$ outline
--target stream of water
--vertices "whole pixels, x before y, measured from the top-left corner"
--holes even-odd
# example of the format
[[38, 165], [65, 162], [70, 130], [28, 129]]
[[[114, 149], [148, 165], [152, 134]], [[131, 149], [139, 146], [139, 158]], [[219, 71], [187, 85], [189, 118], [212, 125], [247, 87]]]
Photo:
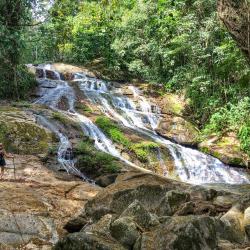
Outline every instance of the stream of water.
[[[129, 88], [133, 94], [131, 97], [124, 95], [122, 89], [110, 83], [79, 73], [76, 73], [74, 81], [89, 101], [99, 107], [104, 114], [120, 123], [123, 126], [135, 130], [136, 132], [151, 138], [155, 142], [160, 144], [168, 149], [174, 160], [175, 169], [178, 176], [183, 181], [195, 184], [208, 183], [227, 183], [234, 184], [249, 183], [248, 175], [242, 170], [230, 167], [224, 164], [217, 159], [193, 149], [187, 148], [171, 142], [158, 135], [155, 131], [161, 118], [160, 110], [156, 105], [152, 105], [140, 92], [137, 88], [131, 85]], [[58, 104], [62, 96], [68, 100], [70, 116], [75, 117], [80, 123], [84, 133], [95, 141], [96, 148], [119, 158], [131, 166], [136, 167], [133, 163], [123, 158], [110, 139], [88, 118], [76, 112], [74, 108], [74, 104], [76, 99], [73, 88], [65, 81], [60, 80], [60, 74], [54, 70], [57, 80], [47, 80], [45, 71], [43, 79], [39, 79], [40, 86], [56, 83], [56, 86], [49, 88], [46, 87], [41, 97], [36, 100], [36, 103], [44, 104], [54, 109], [67, 115], [64, 111], [58, 109]], [[69, 141], [66, 135], [60, 135], [57, 131], [61, 144], [61, 148], [69, 147]], [[164, 168], [164, 163], [160, 153], [158, 155], [160, 165]], [[58, 159], [60, 163], [63, 159], [58, 152]], [[42, 69], [52, 69], [48, 65]], [[167, 175], [167, 171], [163, 171]]]

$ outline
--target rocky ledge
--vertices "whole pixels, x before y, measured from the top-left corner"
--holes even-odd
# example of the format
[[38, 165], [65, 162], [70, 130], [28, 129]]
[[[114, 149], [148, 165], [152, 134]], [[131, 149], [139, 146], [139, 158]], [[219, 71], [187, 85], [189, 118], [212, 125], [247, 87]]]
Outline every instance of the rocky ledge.
[[70, 233], [56, 244], [55, 250], [106, 249], [148, 249], [189, 249], [244, 249], [249, 244], [250, 206], [250, 195], [245, 193], [249, 186], [232, 191], [225, 191], [221, 188], [213, 188], [197, 186], [192, 186], [150, 174], [130, 171], [119, 176], [115, 183], [104, 189], [96, 196], [85, 204], [83, 213], [67, 223], [65, 227]]
[[243, 166], [249, 167], [250, 165], [250, 160], [248, 155], [241, 150], [240, 142], [239, 141], [235, 133], [231, 132], [221, 136], [213, 135], [209, 136], [208, 138], [198, 145], [199, 149], [204, 152], [214, 156], [223, 162], [230, 165], [240, 166], [245, 167]]
[[8, 168], [3, 178], [0, 182], [1, 189], [0, 196], [0, 249], [6, 250], [23, 249], [31, 250], [32, 249], [41, 249], [46, 250], [51, 248], [66, 232], [63, 228], [64, 224], [73, 216], [80, 212], [85, 203], [99, 192], [100, 188], [84, 182], [65, 173], [60, 172], [56, 173], [48, 169], [36, 156], [25, 156], [15, 155], [16, 177], [15, 179], [12, 161], [8, 161]]

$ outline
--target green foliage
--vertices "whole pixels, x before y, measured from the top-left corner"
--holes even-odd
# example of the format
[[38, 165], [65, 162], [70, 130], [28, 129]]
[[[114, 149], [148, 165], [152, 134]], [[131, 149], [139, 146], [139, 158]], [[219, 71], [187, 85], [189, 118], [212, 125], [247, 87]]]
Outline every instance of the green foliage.
[[83, 103], [78, 102], [75, 106], [75, 108], [79, 110], [80, 111], [82, 111], [88, 113], [92, 111], [90, 107], [87, 105]]
[[[25, 56], [33, 61], [52, 60], [61, 60], [78, 64], [85, 64], [94, 61], [101, 61], [102, 65], [108, 71], [111, 78], [115, 76], [126, 76], [126, 80], [134, 78], [145, 80], [156, 85], [160, 83], [164, 92], [184, 92], [189, 102], [190, 118], [204, 130], [204, 134], [213, 133], [222, 133], [229, 130], [236, 132], [242, 138], [246, 132], [239, 133], [237, 125], [237, 119], [243, 119], [239, 126], [248, 127], [249, 118], [244, 115], [249, 110], [242, 104], [246, 97], [250, 97], [250, 68], [237, 46], [218, 19], [216, 11], [217, 0], [163, 0], [157, 1], [151, 0], [99, 1], [55, 0], [48, 21], [43, 25], [32, 29], [32, 39], [30, 35], [24, 36], [30, 42], [26, 50]], [[129, 148], [130, 143], [115, 124], [109, 124], [107, 119], [98, 119], [97, 124], [112, 140]], [[246, 139], [241, 138], [242, 145], [246, 145]]]
[[134, 143], [125, 136], [124, 134], [116, 124], [112, 122], [109, 118], [100, 116], [96, 119], [96, 123], [98, 127], [104, 131], [104, 133], [108, 135], [111, 139], [113, 141], [119, 144], [123, 145], [126, 150], [133, 153], [141, 162], [148, 162], [148, 157], [150, 152], [154, 151], [159, 148], [159, 145], [153, 142], [147, 141], [143, 141], [139, 143]]
[[81, 141], [77, 146], [76, 152], [79, 156], [77, 165], [79, 169], [83, 171], [85, 173], [96, 177], [103, 174], [108, 173], [115, 173], [119, 172], [121, 168], [120, 166], [114, 157], [106, 153], [98, 151], [94, 146], [92, 142], [88, 141]]
[[208, 124], [203, 131], [203, 135], [209, 135], [213, 133], [221, 134], [221, 133], [229, 131], [234, 131], [236, 132], [241, 143], [241, 147], [244, 151], [250, 155], [250, 124], [249, 126], [250, 118], [250, 98], [246, 97], [240, 101], [236, 104], [228, 104], [227, 106], [220, 109], [212, 115], [210, 120]]
[[250, 157], [250, 124], [245, 124], [247, 125], [244, 125], [239, 129], [238, 136], [240, 140], [241, 144], [242, 151], [243, 149]]
[[14, 1], [10, 0], [2, 0], [0, 3], [0, 72], [1, 70], [0, 79], [0, 98], [13, 98], [18, 99], [23, 98], [27, 95], [29, 91], [35, 84], [34, 77], [27, 73], [27, 69], [23, 66], [21, 66], [22, 56], [22, 52], [24, 45], [24, 43], [22, 35], [25, 28], [25, 24], [29, 22], [30, 18], [30, 14], [29, 12], [31, 1], [27, 0], [18, 0]]
[[8, 149], [9, 143], [7, 139], [6, 140], [6, 135], [8, 131], [8, 129], [5, 123], [0, 123], [0, 142], [4, 144], [6, 149]]
[[57, 145], [53, 145], [49, 147], [48, 150], [48, 154], [52, 155], [56, 155], [58, 150], [58, 149]]
[[52, 117], [55, 121], [56, 120], [61, 123], [67, 128], [72, 128], [78, 131], [80, 130], [81, 132], [81, 127], [79, 123], [71, 119], [59, 112], [54, 112], [52, 113]]
[[158, 149], [159, 149], [159, 145], [153, 142], [147, 141], [142, 141], [144, 142], [133, 144], [131, 144], [129, 149], [133, 152], [134, 152], [137, 158], [142, 162], [148, 162], [148, 159], [149, 153]]
[[59, 112], [53, 112], [52, 114], [52, 118], [64, 124], [67, 124], [67, 119], [64, 115]]
[[32, 104], [28, 102], [24, 101], [20, 101], [18, 102], [13, 102], [11, 103], [13, 107], [26, 108], [30, 108]]
[[101, 116], [96, 119], [96, 123], [98, 127], [104, 131], [112, 140], [113, 141], [122, 145], [126, 147], [128, 147], [130, 143], [129, 139], [125, 137], [125, 136], [117, 125], [110, 120], [109, 118]]

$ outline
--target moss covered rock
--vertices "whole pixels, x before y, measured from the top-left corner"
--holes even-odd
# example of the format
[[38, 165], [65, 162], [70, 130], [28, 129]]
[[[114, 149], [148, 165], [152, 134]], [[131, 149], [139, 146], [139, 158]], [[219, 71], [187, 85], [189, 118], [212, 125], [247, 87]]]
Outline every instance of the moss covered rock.
[[131, 204], [130, 204], [126, 210], [119, 216], [122, 217], [131, 217], [136, 223], [142, 227], [147, 228], [159, 224], [159, 221], [158, 221], [156, 216], [154, 216], [148, 212], [138, 200], [136, 200]]
[[199, 132], [197, 128], [191, 123], [183, 118], [179, 116], [175, 116], [171, 114], [167, 115], [164, 115], [158, 126], [157, 131], [160, 134], [165, 137], [177, 142], [177, 143], [185, 145], [196, 145], [198, 142], [198, 138]]
[[173, 215], [178, 209], [180, 206], [182, 204], [190, 200], [190, 195], [187, 193], [175, 190], [172, 190], [168, 192], [167, 191], [166, 195], [160, 204], [158, 210], [158, 214], [162, 215], [163, 216]]
[[137, 239], [140, 235], [137, 229], [137, 227], [135, 223], [132, 218], [128, 217], [122, 217], [113, 222], [113, 223], [110, 228], [112, 236], [125, 246], [129, 247], [133, 247]]
[[249, 156], [242, 151], [240, 145], [240, 143], [235, 133], [227, 133], [226, 135], [220, 136], [213, 135], [206, 139], [206, 140], [199, 144], [199, 149], [205, 153], [209, 154], [217, 158], [223, 162], [227, 164], [232, 165], [249, 166], [250, 161]]
[[160, 106], [163, 114], [170, 114], [183, 115], [185, 109], [186, 103], [184, 97], [185, 96], [179, 96], [175, 94], [169, 93], [167, 93], [158, 100]]
[[80, 232], [78, 233], [70, 234], [62, 240], [58, 242], [54, 248], [54, 250], [89, 250], [93, 249], [98, 250], [115, 250], [113, 249], [119, 250], [123, 250], [127, 249], [114, 240], [105, 238], [106, 237], [100, 237], [94, 234], [89, 234], [84, 232]]
[[140, 246], [140, 249], [146, 249], [150, 250], [157, 249], [168, 249], [172, 250], [176, 249], [180, 250], [203, 249], [217, 249], [218, 240], [216, 234], [217, 220], [213, 218], [209, 217], [180, 216], [182, 217], [173, 217], [165, 223], [160, 226], [150, 233], [143, 233]]
[[47, 153], [49, 147], [52, 141], [52, 137], [51, 133], [42, 127], [36, 124], [35, 119], [31, 114], [27, 114], [26, 112], [18, 110], [11, 110], [9, 111], [4, 111], [0, 113], [0, 141], [3, 142], [7, 150], [13, 152], [23, 154], [42, 154]]

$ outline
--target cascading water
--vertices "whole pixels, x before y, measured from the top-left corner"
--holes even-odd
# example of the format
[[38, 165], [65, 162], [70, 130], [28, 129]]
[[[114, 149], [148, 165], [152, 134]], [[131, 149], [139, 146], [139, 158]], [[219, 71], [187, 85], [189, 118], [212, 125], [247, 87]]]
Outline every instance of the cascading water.
[[[109, 154], [120, 159], [131, 166], [136, 167], [133, 163], [129, 161], [122, 157], [111, 141], [105, 135], [90, 119], [76, 112], [74, 108], [75, 100], [76, 100], [74, 90], [70, 87], [66, 81], [58, 80], [50, 80], [46, 78], [41, 78], [43, 79], [38, 79], [38, 83], [39, 83], [41, 87], [45, 84], [46, 86], [51, 85], [55, 87], [50, 87], [45, 91], [44, 91], [42, 96], [33, 103], [45, 105], [52, 109], [62, 113], [67, 116], [71, 119], [76, 119], [80, 124], [85, 134], [94, 140], [96, 148]], [[71, 143], [67, 137], [44, 117], [40, 116], [38, 120], [42, 125], [46, 127], [50, 130], [57, 135], [60, 140], [60, 145], [58, 151], [58, 162], [65, 168], [67, 172], [77, 175], [86, 180], [88, 180], [80, 171], [75, 168], [75, 164], [73, 160], [66, 160], [64, 156], [67, 149], [72, 149]], [[67, 99], [68, 107], [68, 111], [66, 112], [58, 108], [58, 104], [63, 97]], [[52, 71], [51, 67], [48, 68]], [[57, 74], [58, 76], [61, 74]]]
[[[93, 78], [91, 78], [83, 74], [77, 74], [74, 81], [78, 83], [80, 88], [88, 99], [93, 103], [99, 105], [100, 109], [108, 116], [113, 118], [125, 126], [150, 137], [156, 142], [167, 147], [173, 157], [177, 174], [182, 181], [198, 184], [205, 183], [229, 183], [234, 184], [249, 183], [247, 175], [243, 170], [232, 168], [224, 164], [217, 159], [193, 149], [187, 148], [171, 142], [156, 134], [155, 130], [160, 120], [160, 115], [159, 108], [155, 108], [154, 113], [152, 110], [152, 106], [145, 97], [141, 96], [140, 91], [133, 86], [128, 86], [133, 93], [133, 98], [122, 95], [122, 91], [112, 87], [112, 84]], [[136, 104], [133, 99], [137, 99], [139, 104]]]
[[61, 131], [48, 120], [43, 116], [39, 115], [37, 115], [37, 122], [51, 131], [55, 134], [56, 134], [60, 141], [59, 148], [58, 147], [57, 157], [58, 161], [63, 168], [67, 171], [67, 173], [73, 174], [80, 177], [82, 179], [90, 182], [90, 180], [82, 173], [75, 167], [75, 163], [74, 159], [70, 159], [65, 158], [65, 151], [66, 153], [69, 148], [71, 151], [71, 144], [68, 138], [60, 132]]

